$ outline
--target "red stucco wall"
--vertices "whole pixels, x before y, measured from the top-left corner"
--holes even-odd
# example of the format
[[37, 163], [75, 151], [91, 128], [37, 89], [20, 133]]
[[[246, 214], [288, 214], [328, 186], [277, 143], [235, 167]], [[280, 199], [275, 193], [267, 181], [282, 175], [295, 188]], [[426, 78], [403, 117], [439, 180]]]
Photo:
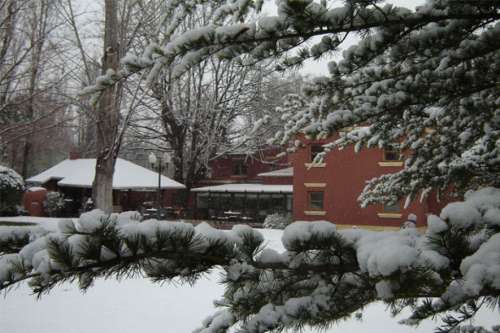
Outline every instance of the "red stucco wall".
[[[276, 147], [271, 147], [253, 154], [252, 156], [240, 154], [231, 154], [220, 157], [210, 162], [211, 176], [207, 181], [222, 181], [242, 183], [252, 181], [262, 181], [263, 179], [259, 178], [257, 174], [288, 167], [287, 156], [276, 158], [276, 155], [280, 153], [280, 148]], [[237, 160], [243, 160], [247, 167], [247, 175], [233, 175], [233, 166]], [[261, 177], [265, 179], [270, 177]]]
[[293, 183], [293, 177], [271, 177], [265, 176], [267, 177], [261, 177], [257, 178], [264, 184], [269, 185], [292, 185]]
[[41, 188], [36, 191], [26, 191], [23, 196], [23, 205], [26, 210], [30, 216], [35, 216], [39, 217], [44, 216], [44, 206], [43, 204], [47, 197], [47, 190]]
[[[404, 202], [401, 203], [401, 218], [381, 218], [376, 213], [383, 213], [383, 205], [373, 205], [366, 208], [361, 208], [357, 200], [364, 187], [367, 180], [388, 173], [397, 172], [401, 167], [378, 166], [383, 160], [383, 150], [376, 148], [362, 150], [355, 154], [354, 147], [350, 146], [342, 150], [335, 150], [327, 154], [325, 159], [326, 167], [318, 167], [306, 168], [305, 163], [310, 163], [310, 143], [317, 143], [324, 144], [328, 141], [318, 141], [310, 142], [301, 137], [300, 140], [307, 144], [305, 148], [299, 149], [294, 155], [292, 159], [294, 170], [294, 220], [327, 220], [338, 224], [388, 226], [398, 227], [405, 221], [409, 213], [414, 213], [418, 216], [417, 226], [425, 226], [426, 214], [430, 211], [426, 200], [422, 203], [414, 201], [407, 209], [403, 209]], [[326, 215], [309, 216], [304, 212], [308, 210], [308, 192], [314, 190], [324, 190], [324, 210]], [[305, 183], [326, 183], [326, 188], [306, 188]]]

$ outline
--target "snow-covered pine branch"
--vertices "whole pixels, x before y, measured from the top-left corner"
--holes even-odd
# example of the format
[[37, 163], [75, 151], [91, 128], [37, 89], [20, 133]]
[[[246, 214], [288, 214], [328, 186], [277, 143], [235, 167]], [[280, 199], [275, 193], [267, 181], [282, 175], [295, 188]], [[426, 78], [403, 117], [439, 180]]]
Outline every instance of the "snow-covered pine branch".
[[[304, 91], [306, 98], [299, 108], [285, 107], [285, 130], [275, 138], [275, 142], [287, 142], [300, 132], [311, 138], [326, 138], [350, 127], [351, 131], [327, 147], [327, 151], [353, 144], [358, 151], [362, 146], [386, 148], [397, 142], [406, 157], [404, 170], [374, 179], [368, 183], [359, 199], [362, 206], [383, 201], [396, 201], [401, 198], [415, 199], [429, 194], [432, 188], [445, 192], [452, 189], [462, 193], [469, 189], [487, 185], [498, 186], [500, 166], [498, 157], [500, 153], [499, 110], [500, 95], [497, 86], [500, 75], [500, 44], [496, 36], [500, 33], [499, 4], [485, 3], [492, 10], [490, 18], [449, 19], [423, 23], [416, 29], [405, 26], [382, 26], [343, 53], [343, 60], [329, 63], [330, 77], [315, 78]], [[435, 13], [438, 7], [454, 11], [454, 3], [428, 1], [426, 5], [416, 9], [416, 13]], [[468, 1], [464, 8], [474, 3]]]
[[[173, 64], [175, 60], [180, 59], [177, 65], [179, 75], [194, 65], [211, 56], [217, 56], [224, 59], [234, 59], [245, 53], [257, 60], [273, 57], [282, 57], [284, 66], [295, 66], [310, 58], [318, 59], [323, 55], [337, 50], [344, 33], [351, 32], [366, 34], [377, 28], [381, 30], [364, 50], [373, 55], [380, 51], [381, 46], [395, 43], [414, 32], [418, 32], [423, 26], [450, 22], [491, 22], [499, 19], [498, 4], [494, 1], [467, 1], [458, 3], [450, 1], [431, 1], [413, 11], [405, 8], [388, 5], [381, 7], [375, 5], [375, 1], [358, 2], [349, 0], [344, 7], [329, 8], [327, 2], [317, 3], [310, 0], [278, 0], [278, 16], [254, 19], [244, 23], [234, 23], [235, 19], [240, 20], [246, 17], [251, 17], [252, 8], [261, 9], [261, 1], [243, 0], [226, 0], [214, 6], [219, 6], [213, 23], [204, 27], [191, 30], [174, 37], [168, 35], [161, 45], [151, 44], [141, 56], [128, 55], [123, 60], [123, 69], [117, 73], [108, 73], [100, 78], [96, 84], [85, 90], [84, 94], [99, 92], [112, 83], [144, 70], [150, 71], [151, 78], [155, 76], [162, 67]], [[297, 54], [290, 57], [287, 52], [315, 36], [324, 36], [320, 41], [309, 47], [305, 45]], [[208, 1], [186, 2], [184, 10], [189, 10]]]
[[[205, 321], [198, 332], [220, 332], [237, 325], [242, 332], [264, 332], [287, 327], [294, 328], [309, 325], [321, 327], [348, 317], [371, 302], [382, 300], [400, 307], [412, 307], [413, 313], [405, 324], [418, 324], [421, 320], [439, 314], [450, 315], [456, 308], [466, 304], [480, 307], [486, 299], [492, 302], [500, 297], [500, 189], [486, 188], [466, 195], [465, 201], [450, 204], [437, 216], [429, 216], [427, 232], [422, 236], [415, 228], [393, 232], [373, 232], [359, 229], [339, 230], [330, 222], [295, 222], [285, 229], [282, 239], [286, 252], [280, 253], [265, 247], [261, 233], [246, 226], [236, 226], [229, 232], [214, 229], [207, 224], [196, 226], [180, 222], [139, 221], [138, 216], [130, 212], [108, 216], [97, 210], [84, 214], [76, 221], [68, 220], [60, 223], [58, 231], [49, 233], [31, 232], [29, 238], [17, 230], [1, 230], [0, 237], [2, 244], [27, 242], [20, 250], [0, 256], [0, 289], [6, 289], [27, 279], [36, 293], [44, 293], [62, 281], [78, 279], [82, 290], [90, 287], [94, 279], [104, 277], [124, 278], [139, 275], [161, 282], [177, 279], [186, 282], [192, 282], [208, 271], [217, 267], [223, 269], [226, 292], [217, 303], [224, 309]], [[462, 323], [448, 318], [446, 323]], [[420, 301], [432, 297], [429, 301]]]

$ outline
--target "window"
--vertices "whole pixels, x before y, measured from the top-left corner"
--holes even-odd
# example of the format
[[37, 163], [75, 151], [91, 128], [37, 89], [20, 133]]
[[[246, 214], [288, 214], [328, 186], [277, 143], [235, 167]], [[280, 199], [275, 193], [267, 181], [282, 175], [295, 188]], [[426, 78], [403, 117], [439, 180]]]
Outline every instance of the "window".
[[256, 194], [247, 194], [245, 204], [247, 210], [257, 210], [258, 206], [258, 195]]
[[401, 160], [401, 156], [400, 152], [399, 145], [393, 144], [394, 145], [390, 145], [384, 149], [384, 160], [387, 161], [399, 161]]
[[271, 197], [271, 208], [273, 212], [281, 212], [285, 210], [286, 206], [286, 200], [285, 202], [286, 196], [282, 194], [272, 194]]
[[242, 176], [247, 175], [247, 166], [244, 160], [242, 159], [237, 159], [232, 161], [233, 171], [233, 175], [240, 176]]
[[383, 211], [386, 213], [400, 213], [401, 211], [399, 203], [385, 203], [383, 207]]
[[310, 146], [310, 161], [313, 162], [315, 157], [319, 154], [323, 152], [324, 150], [322, 146], [323, 145], [318, 144], [314, 144]]
[[232, 210], [241, 211], [243, 211], [245, 208], [245, 194], [243, 193], [237, 193], [233, 195], [233, 201]]
[[286, 208], [287, 212], [292, 212], [293, 208], [293, 195], [289, 194], [287, 194], [286, 197]]
[[308, 192], [309, 194], [309, 201], [308, 203], [309, 209], [314, 210], [323, 210], [324, 206], [324, 192], [322, 191], [315, 191], [313, 192]]
[[197, 208], [203, 209], [204, 208], [208, 208], [209, 206], [209, 193], [199, 193], [196, 195], [197, 201]]

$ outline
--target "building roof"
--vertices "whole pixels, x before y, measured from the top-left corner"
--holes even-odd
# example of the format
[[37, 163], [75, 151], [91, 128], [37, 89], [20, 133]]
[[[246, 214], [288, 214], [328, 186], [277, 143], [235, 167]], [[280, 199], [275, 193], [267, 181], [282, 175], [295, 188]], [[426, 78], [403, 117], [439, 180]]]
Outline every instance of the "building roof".
[[293, 177], [293, 167], [288, 167], [290, 168], [286, 168], [258, 174], [258, 176], [267, 177]]
[[[58, 180], [57, 184], [60, 186], [72, 187], [91, 188], [95, 175], [95, 159], [66, 159], [58, 164], [33, 177], [27, 179], [27, 182], [37, 184], [43, 184], [50, 180]], [[113, 180], [113, 189], [154, 189], [158, 188], [158, 173], [145, 168], [124, 159], [118, 158], [116, 162]], [[161, 188], [166, 189], [181, 189], [186, 187], [182, 184], [177, 182], [165, 176], [161, 176]]]
[[259, 193], [263, 193], [261, 192], [270, 193], [293, 193], [293, 185], [275, 185], [257, 184], [241, 183], [239, 184], [228, 184], [195, 188], [190, 191], [197, 192], [236, 192]]

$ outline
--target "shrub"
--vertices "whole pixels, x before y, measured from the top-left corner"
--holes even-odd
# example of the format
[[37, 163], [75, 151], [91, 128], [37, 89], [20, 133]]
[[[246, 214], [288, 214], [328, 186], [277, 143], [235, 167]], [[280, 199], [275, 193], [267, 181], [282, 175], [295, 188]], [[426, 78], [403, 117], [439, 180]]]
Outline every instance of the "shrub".
[[24, 182], [22, 178], [18, 173], [11, 169], [0, 165], [0, 215], [6, 216], [7, 215], [17, 215], [17, 206], [21, 203], [22, 194], [24, 190]]
[[292, 222], [292, 216], [288, 214], [275, 213], [267, 216], [264, 221], [263, 226], [264, 228], [269, 229], [283, 229], [289, 224]]
[[58, 192], [54, 192], [52, 191], [47, 193], [47, 198], [44, 203], [45, 210], [49, 217], [57, 217], [61, 216], [64, 210], [65, 206], [64, 195]]

